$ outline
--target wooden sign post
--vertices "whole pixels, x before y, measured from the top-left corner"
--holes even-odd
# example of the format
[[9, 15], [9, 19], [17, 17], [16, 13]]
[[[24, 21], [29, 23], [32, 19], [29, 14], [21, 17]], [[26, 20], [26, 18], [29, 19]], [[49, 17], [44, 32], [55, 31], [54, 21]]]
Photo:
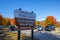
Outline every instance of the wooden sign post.
[[[24, 31], [24, 27], [31, 27], [31, 31], [32, 29], [31, 33], [32, 32], [32, 40], [34, 39], [34, 35], [33, 34], [34, 34], [33, 29], [34, 29], [34, 25], [36, 18], [36, 14], [35, 14], [32, 12], [30, 12], [24, 11], [20, 9], [16, 9], [14, 12], [15, 19], [19, 30], [18, 31], [18, 40], [20, 40], [20, 31], [22, 30], [21, 27], [22, 27]], [[27, 30], [27, 29], [26, 28], [26, 30]]]
[[18, 40], [20, 40], [20, 33], [21, 35], [20, 31], [22, 30], [18, 30]]
[[31, 30], [31, 35], [32, 37], [31, 36], [32, 40], [34, 40], [34, 29]]

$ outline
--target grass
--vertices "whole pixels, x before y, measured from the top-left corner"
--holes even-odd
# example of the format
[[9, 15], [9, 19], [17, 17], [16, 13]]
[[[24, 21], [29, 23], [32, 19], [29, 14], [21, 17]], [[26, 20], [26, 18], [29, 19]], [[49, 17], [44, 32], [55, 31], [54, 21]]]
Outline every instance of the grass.
[[[17, 40], [17, 36], [19, 36], [17, 34], [19, 33], [15, 32], [8, 31], [8, 28], [3, 29], [5, 30], [0, 30], [0, 31], [4, 33], [1, 34], [5, 34], [4, 37], [5, 38], [1, 37], [6, 40]], [[26, 34], [21, 33], [21, 38], [20, 36], [21, 40], [31, 40], [31, 37]]]
[[[11, 33], [6, 33], [9, 38], [10, 36], [10, 39], [15, 40], [17, 40], [17, 35], [18, 37], [17, 33], [9, 32]], [[25, 34], [22, 34], [21, 32], [21, 38], [20, 36], [21, 40], [31, 40], [31, 37]]]

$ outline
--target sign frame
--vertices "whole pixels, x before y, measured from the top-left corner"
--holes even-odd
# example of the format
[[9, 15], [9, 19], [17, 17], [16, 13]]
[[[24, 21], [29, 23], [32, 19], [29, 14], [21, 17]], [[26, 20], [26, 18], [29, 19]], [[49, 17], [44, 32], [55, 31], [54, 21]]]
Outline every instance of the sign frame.
[[[30, 25], [31, 29], [31, 32], [32, 40], [34, 40], [34, 29], [36, 18], [36, 13], [35, 15], [34, 13], [35, 17], [34, 19], [30, 19], [34, 21], [32, 25], [31, 27]], [[20, 40], [21, 28], [22, 27], [24, 26], [19, 25], [18, 21], [17, 23], [17, 18], [15, 12], [14, 13], [15, 19], [17, 24], [15, 25], [19, 26], [18, 29], [18, 40]], [[25, 26], [25, 27], [29, 27], [30, 26]], [[23, 11], [21, 9], [18, 10]], [[33, 14], [33, 10], [31, 13]], [[27, 21], [22, 22], [25, 23]], [[23, 20], [25, 19], [23, 18], [22, 18]], [[25, 21], [27, 19], [26, 17]], [[29, 18], [28, 20], [30, 20]], [[28, 16], [27, 15], [27, 17], [28, 17]], [[30, 15], [30, 17], [31, 17], [31, 16]]]

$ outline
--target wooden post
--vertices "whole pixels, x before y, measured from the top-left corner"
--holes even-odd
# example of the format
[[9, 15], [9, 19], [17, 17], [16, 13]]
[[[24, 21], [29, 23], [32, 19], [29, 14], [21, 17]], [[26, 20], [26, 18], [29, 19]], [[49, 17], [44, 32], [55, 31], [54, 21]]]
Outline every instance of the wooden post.
[[20, 40], [20, 30], [18, 30], [18, 40]]
[[31, 34], [32, 38], [31, 36], [32, 40], [34, 40], [34, 29], [35, 28], [31, 27]]
[[21, 31], [19, 26], [18, 35], [18, 40], [20, 40], [20, 39], [21, 34], [20, 36], [21, 32], [20, 34]]

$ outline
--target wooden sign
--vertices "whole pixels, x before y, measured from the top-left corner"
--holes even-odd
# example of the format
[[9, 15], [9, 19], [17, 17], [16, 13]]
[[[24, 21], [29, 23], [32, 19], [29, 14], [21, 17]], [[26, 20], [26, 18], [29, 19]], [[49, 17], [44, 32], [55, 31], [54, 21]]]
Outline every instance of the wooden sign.
[[34, 26], [36, 17], [36, 14], [32, 12], [29, 12], [21, 10], [16, 9], [14, 12], [14, 14], [17, 24], [18, 27], [30, 27]]

